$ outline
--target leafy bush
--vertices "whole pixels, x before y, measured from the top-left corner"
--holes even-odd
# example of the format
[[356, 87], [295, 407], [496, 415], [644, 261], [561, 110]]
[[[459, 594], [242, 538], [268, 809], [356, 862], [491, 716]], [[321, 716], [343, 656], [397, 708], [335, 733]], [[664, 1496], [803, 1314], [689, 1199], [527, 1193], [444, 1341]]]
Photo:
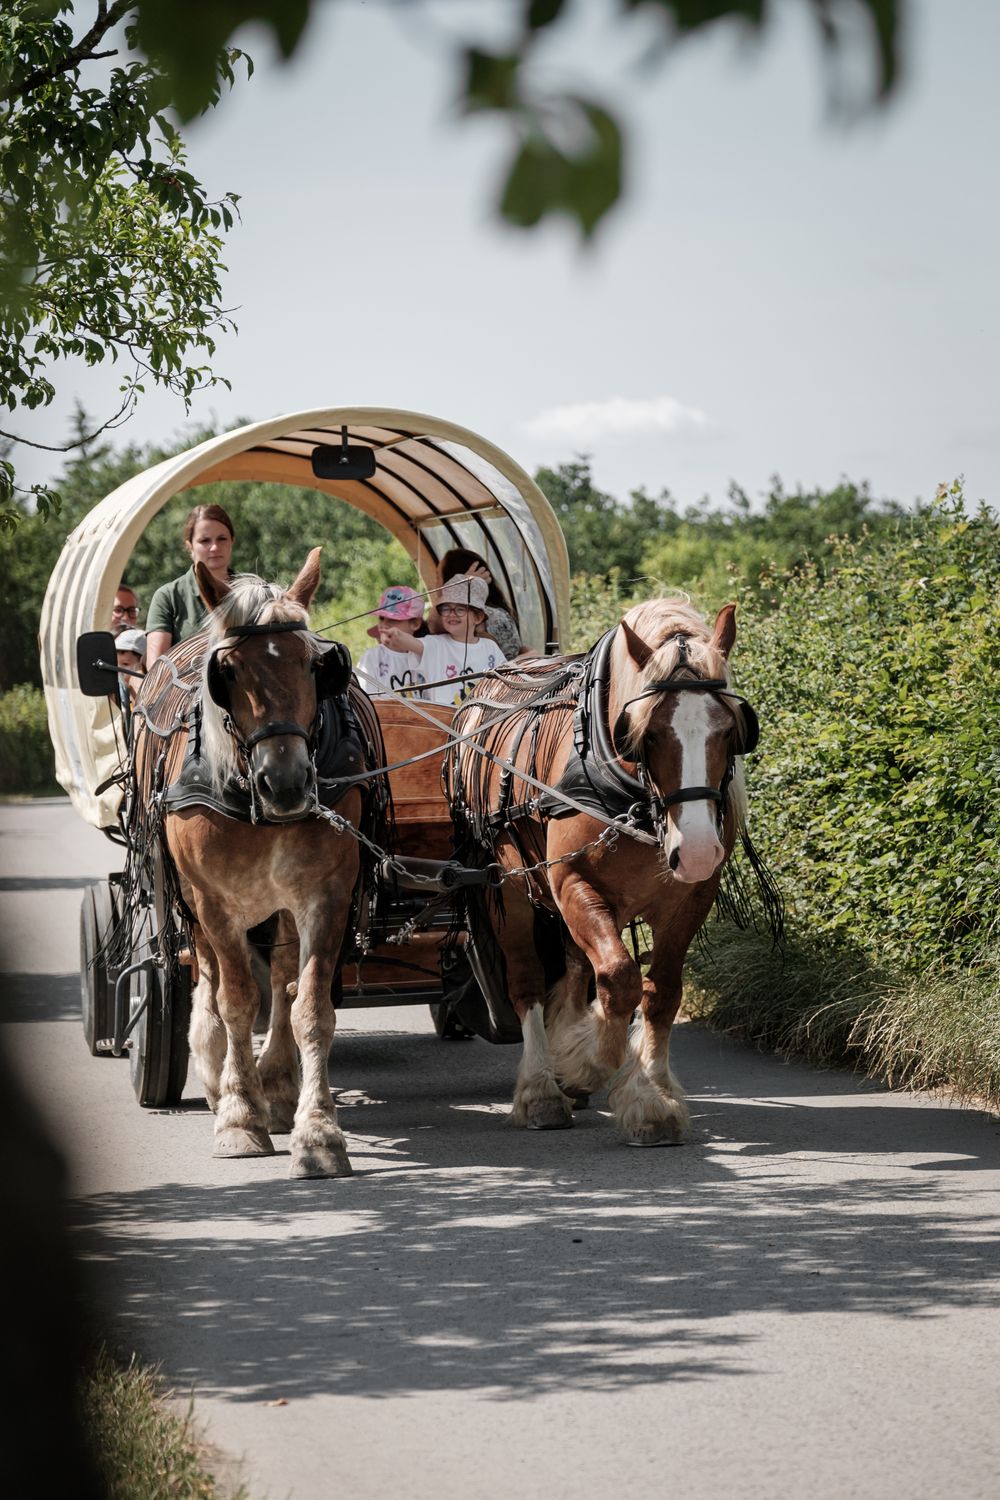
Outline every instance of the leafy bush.
[[750, 605], [742, 623], [743, 648], [737, 666], [738, 683], [758, 708], [764, 730], [761, 762], [749, 771], [753, 809], [798, 919], [813, 935], [838, 937], [901, 969], [921, 968], [940, 958], [968, 959], [978, 952], [998, 924], [1000, 756], [995, 727], [1000, 688], [1000, 522], [984, 508], [970, 516], [958, 488], [873, 551], [841, 543], [835, 571], [824, 580], [811, 567], [780, 584], [778, 608], [769, 616]]
[[757, 934], [723, 931], [709, 960], [695, 956], [690, 1007], [715, 1023], [818, 1060], [853, 1056], [893, 1083], [948, 1084], [966, 1094], [1000, 1100], [1000, 1015], [996, 1007], [1000, 918], [1000, 757], [995, 730], [1000, 688], [1000, 522], [984, 508], [970, 515], [958, 485], [871, 551], [848, 541], [837, 546], [835, 569], [824, 579], [813, 566], [772, 585], [777, 607], [769, 614], [746, 593], [735, 679], [761, 713], [762, 756], [747, 767], [753, 830], [788, 902], [790, 944], [783, 960]]
[[37, 795], [57, 794], [61, 790], [55, 779], [53, 749], [49, 738], [44, 695], [39, 689], [23, 684], [0, 695], [0, 794]]

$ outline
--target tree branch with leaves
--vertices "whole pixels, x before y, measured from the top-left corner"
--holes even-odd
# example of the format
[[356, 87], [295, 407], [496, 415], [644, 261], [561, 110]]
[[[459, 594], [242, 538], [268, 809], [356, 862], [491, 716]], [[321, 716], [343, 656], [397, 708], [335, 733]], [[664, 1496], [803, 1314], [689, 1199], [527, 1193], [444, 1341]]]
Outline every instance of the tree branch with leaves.
[[[19, 445], [67, 452], [126, 420], [149, 385], [176, 392], [188, 408], [195, 391], [227, 383], [211, 369], [220, 332], [233, 326], [221, 289], [223, 237], [235, 221], [237, 198], [230, 192], [213, 202], [188, 168], [181, 135], [170, 117], [177, 87], [161, 63], [136, 53], [137, 8], [133, 0], [93, 0], [93, 18], [79, 37], [73, 33], [76, 14], [68, 0], [6, 0], [0, 20], [0, 403], [11, 415], [0, 429], [0, 526], [9, 529], [32, 503], [45, 515], [58, 501], [47, 485], [18, 486], [15, 464]], [[31, 434], [27, 415], [49, 406], [56, 396], [52, 367], [69, 358], [120, 365], [122, 379], [114, 411], [89, 431], [60, 446]], [[203, 61], [199, 110], [211, 109], [234, 79], [241, 53], [220, 47]]]

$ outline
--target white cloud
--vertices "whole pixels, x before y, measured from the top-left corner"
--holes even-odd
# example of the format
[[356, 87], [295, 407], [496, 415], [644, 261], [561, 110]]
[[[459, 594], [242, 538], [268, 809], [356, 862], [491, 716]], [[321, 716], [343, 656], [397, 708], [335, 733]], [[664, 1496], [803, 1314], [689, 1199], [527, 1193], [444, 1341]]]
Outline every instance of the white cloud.
[[656, 433], [677, 434], [701, 430], [708, 426], [709, 418], [703, 410], [683, 404], [669, 395], [645, 400], [631, 400], [619, 397], [546, 409], [522, 424], [523, 430], [531, 436], [587, 443], [594, 439]]

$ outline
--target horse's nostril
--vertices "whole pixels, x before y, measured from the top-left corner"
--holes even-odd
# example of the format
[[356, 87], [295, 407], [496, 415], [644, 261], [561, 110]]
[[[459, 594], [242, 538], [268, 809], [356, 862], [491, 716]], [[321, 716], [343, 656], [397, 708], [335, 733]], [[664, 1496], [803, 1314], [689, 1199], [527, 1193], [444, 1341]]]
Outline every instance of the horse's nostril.
[[675, 847], [670, 853], [668, 859], [668, 863], [671, 870], [674, 871], [677, 869], [680, 862], [680, 853], [679, 848]]

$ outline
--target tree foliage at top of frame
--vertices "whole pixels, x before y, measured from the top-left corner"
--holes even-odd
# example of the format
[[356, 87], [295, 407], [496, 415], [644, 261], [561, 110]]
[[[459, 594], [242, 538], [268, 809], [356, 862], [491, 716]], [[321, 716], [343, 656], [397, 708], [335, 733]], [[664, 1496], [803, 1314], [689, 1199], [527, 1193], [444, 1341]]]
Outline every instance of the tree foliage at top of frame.
[[[0, 15], [0, 438], [0, 526], [13, 527], [21, 508], [11, 504], [17, 488], [11, 450], [21, 440], [43, 447], [24, 431], [25, 414], [48, 406], [55, 396], [52, 364], [74, 356], [93, 366], [109, 360], [121, 365], [120, 405], [97, 430], [127, 418], [148, 383], [170, 389], [189, 404], [193, 394], [220, 381], [210, 368], [219, 332], [231, 324], [221, 300], [222, 238], [234, 221], [237, 201], [232, 193], [212, 202], [186, 165], [183, 143], [167, 112], [174, 100], [175, 82], [159, 63], [135, 55], [136, 6], [129, 0], [93, 0], [74, 9], [66, 0], [6, 0]], [[217, 49], [205, 64], [200, 91], [201, 109], [210, 108], [233, 81], [238, 54]], [[45, 485], [23, 492], [44, 514], [54, 500]], [[2, 421], [2, 407], [14, 416]]]
[[[588, 239], [622, 194], [627, 152], [623, 127], [614, 113], [595, 97], [538, 87], [532, 66], [541, 41], [550, 46], [575, 8], [573, 0], [510, 0], [510, 39], [504, 47], [489, 49], [469, 41], [458, 46], [459, 106], [466, 115], [491, 112], [506, 121], [513, 147], [496, 197], [500, 213], [510, 224], [529, 229], [551, 214], [565, 214]], [[181, 112], [189, 117], [204, 107], [213, 89], [210, 62], [239, 26], [254, 20], [272, 31], [280, 54], [287, 59], [299, 49], [311, 15], [321, 0], [137, 0], [139, 44], [160, 59], [173, 80]], [[849, 62], [861, 56], [868, 62], [875, 101], [887, 99], [899, 78], [901, 21], [907, 0], [797, 0], [813, 17], [836, 100]], [[640, 12], [660, 23], [661, 53], [677, 42], [729, 21], [762, 38], [779, 9], [772, 0], [616, 0], [623, 25]], [[411, 11], [428, 0], [405, 0]]]

